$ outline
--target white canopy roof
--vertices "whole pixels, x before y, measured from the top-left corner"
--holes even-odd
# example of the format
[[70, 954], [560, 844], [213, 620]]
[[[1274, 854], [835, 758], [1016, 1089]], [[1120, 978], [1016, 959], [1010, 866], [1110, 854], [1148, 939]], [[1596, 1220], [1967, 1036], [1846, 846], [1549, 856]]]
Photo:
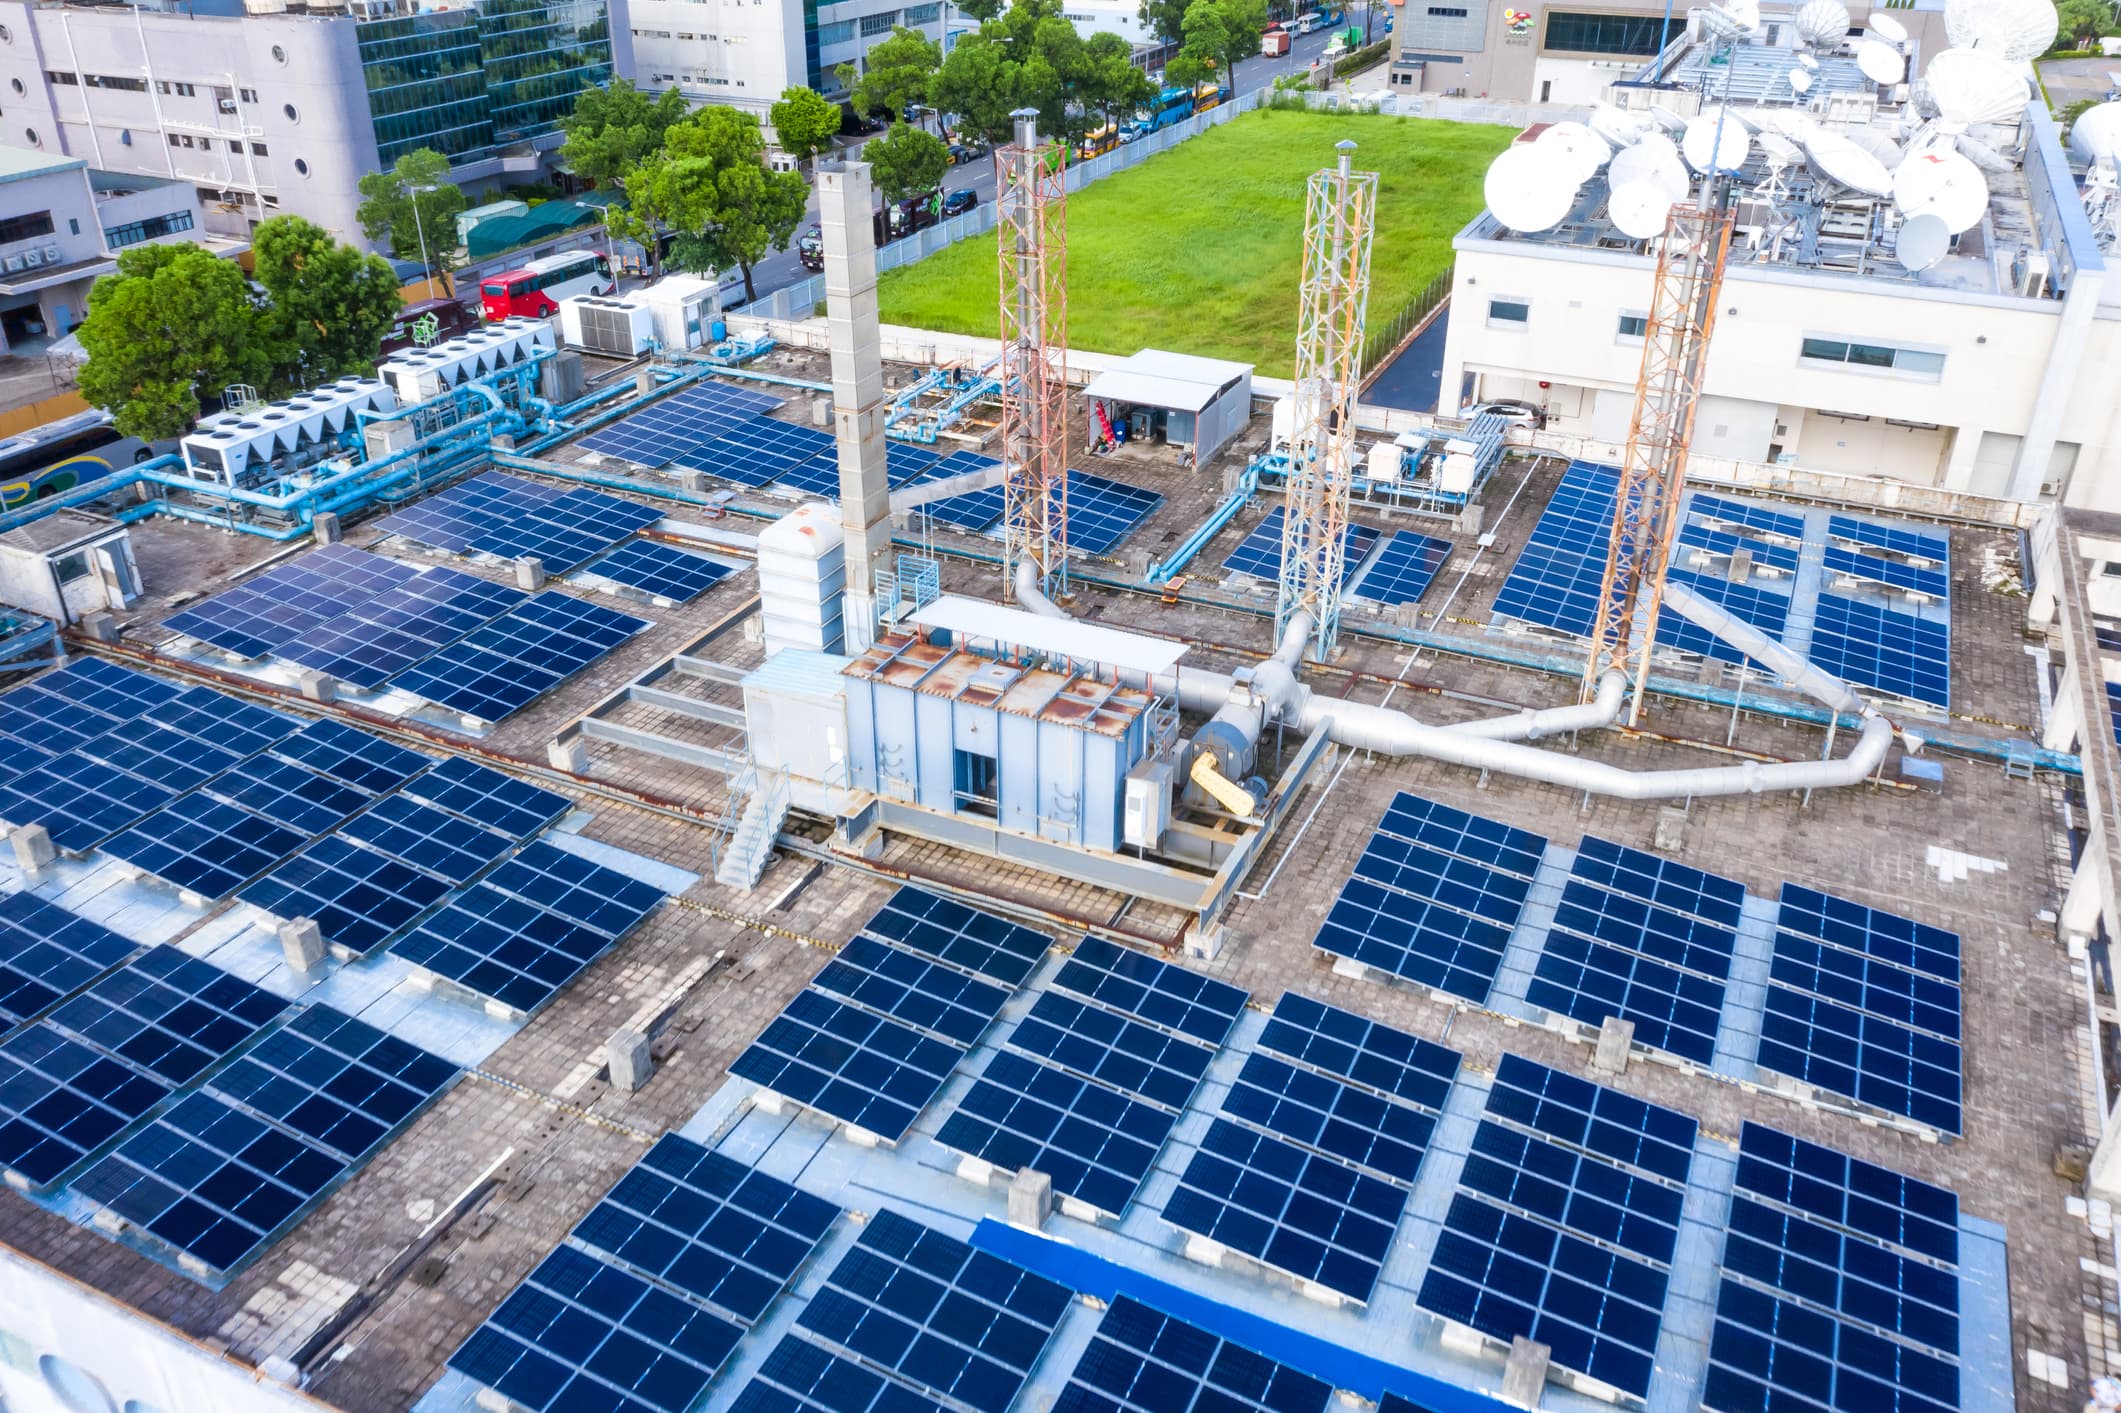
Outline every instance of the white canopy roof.
[[1244, 381], [1248, 386], [1254, 365], [1156, 350], [1143, 350], [1099, 374], [1086, 388], [1087, 397], [1133, 405], [1154, 407], [1198, 413], [1215, 401], [1233, 382]]
[[914, 624], [947, 631], [961, 638], [981, 639], [1052, 654], [1080, 662], [1093, 663], [1154, 676], [1170, 671], [1187, 650], [1187, 644], [1088, 623], [1049, 617], [997, 603], [949, 595], [935, 599], [911, 616]]

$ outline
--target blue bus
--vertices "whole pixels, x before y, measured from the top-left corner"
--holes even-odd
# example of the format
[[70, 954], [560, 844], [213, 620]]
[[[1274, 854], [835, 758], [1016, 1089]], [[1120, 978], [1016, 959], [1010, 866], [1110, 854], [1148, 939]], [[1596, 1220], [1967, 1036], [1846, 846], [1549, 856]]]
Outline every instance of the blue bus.
[[1192, 115], [1194, 111], [1194, 94], [1192, 90], [1180, 87], [1166, 87], [1146, 112], [1142, 131], [1153, 132], [1175, 124]]

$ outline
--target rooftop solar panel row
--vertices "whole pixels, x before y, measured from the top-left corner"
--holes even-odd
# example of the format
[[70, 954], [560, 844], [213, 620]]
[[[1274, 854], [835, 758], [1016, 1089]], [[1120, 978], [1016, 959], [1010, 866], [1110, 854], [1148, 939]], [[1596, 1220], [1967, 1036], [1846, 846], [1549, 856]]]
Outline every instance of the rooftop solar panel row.
[[764, 416], [782, 405], [781, 400], [757, 391], [706, 380], [675, 391], [645, 409], [583, 439], [580, 445], [586, 450], [616, 456], [652, 469], [676, 460], [694, 465], [701, 456], [701, 448], [738, 426]]
[[105, 927], [42, 901], [26, 891], [0, 895], [0, 1029], [37, 1015], [139, 951], [138, 945]]
[[1110, 1305], [1054, 1406], [1054, 1413], [1324, 1413], [1334, 1394], [1331, 1384], [1123, 1295]]
[[[1224, 560], [1224, 569], [1269, 582], [1278, 581], [1281, 569], [1286, 507], [1277, 505], [1261, 522]], [[1368, 526], [1350, 523], [1344, 531], [1342, 581], [1344, 589], [1368, 558], [1382, 537], [1382, 532]]]

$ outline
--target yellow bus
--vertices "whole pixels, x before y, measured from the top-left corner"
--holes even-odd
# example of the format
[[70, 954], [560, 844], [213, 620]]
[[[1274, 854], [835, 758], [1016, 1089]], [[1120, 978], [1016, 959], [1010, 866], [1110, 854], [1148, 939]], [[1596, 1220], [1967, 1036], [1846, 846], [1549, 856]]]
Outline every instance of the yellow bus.
[[1078, 146], [1078, 159], [1087, 161], [1112, 150], [1119, 144], [1118, 128], [1115, 123], [1108, 121], [1104, 125], [1088, 134]]

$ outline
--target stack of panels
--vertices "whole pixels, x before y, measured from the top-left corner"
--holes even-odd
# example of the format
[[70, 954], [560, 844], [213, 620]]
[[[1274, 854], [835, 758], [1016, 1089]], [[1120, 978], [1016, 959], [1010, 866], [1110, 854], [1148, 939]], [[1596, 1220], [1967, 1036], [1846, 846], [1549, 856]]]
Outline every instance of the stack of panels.
[[570, 811], [571, 803], [563, 796], [532, 785], [462, 757], [452, 756], [406, 785], [404, 792], [408, 797], [496, 831], [517, 842], [528, 838]]
[[523, 1408], [564, 1413], [591, 1408], [619, 1413], [685, 1413], [741, 1339], [794, 1278], [839, 1213], [833, 1205], [673, 1134], [664, 1137], [577, 1226], [568, 1245], [556, 1248], [448, 1360], [448, 1366]]
[[[1089, 475], [1071, 468], [1067, 471], [1065, 541], [1068, 548], [1088, 554], [1108, 554], [1164, 501], [1161, 494], [1111, 479]], [[1357, 563], [1361, 557], [1351, 544], [1349, 552]]]
[[166, 619], [163, 627], [247, 660], [263, 656], [320, 630], [326, 624], [409, 582], [421, 572], [415, 567], [341, 545], [331, 545], [310, 552], [294, 562], [274, 568], [239, 587]]
[[797, 996], [731, 1067], [731, 1072], [787, 1098], [895, 1143], [905, 1135], [1049, 944], [1041, 935], [917, 889], [903, 887], [805, 991]]
[[1114, 1300], [1054, 1405], [1053, 1413], [1325, 1413], [1334, 1393], [1330, 1384], [1123, 1295]]
[[741, 424], [715, 440], [687, 450], [676, 459], [687, 468], [702, 471], [748, 487], [760, 487], [792, 475], [800, 475], [811, 463], [823, 461], [836, 473], [835, 441], [832, 434], [812, 428], [762, 417]]
[[452, 900], [393, 947], [397, 956], [523, 1014], [541, 1007], [664, 901], [664, 894], [657, 888], [543, 843], [535, 843]]
[[1164, 1208], [1165, 1219], [1290, 1274], [1364, 1303], [1371, 1296], [1461, 1057], [1457, 1053], [1291, 992], [1285, 993], [1260, 1043], [1226, 1096], [1218, 1117]]
[[1547, 1345], [1555, 1363], [1641, 1398], [1648, 1392], [1697, 1127], [1693, 1119], [1506, 1054], [1498, 1067], [1486, 1109], [1417, 1301], [1422, 1307], [1506, 1343], [1522, 1334]]
[[1599, 599], [1617, 499], [1618, 474], [1614, 467], [1577, 461], [1566, 471], [1494, 601], [1494, 615], [1581, 636], [1591, 634]]
[[1588, 836], [1584, 841], [1526, 993], [1529, 1003], [1596, 1028], [1615, 1015], [1634, 1023], [1636, 1041], [1704, 1066], [1712, 1062], [1744, 894], [1742, 884]]
[[1951, 932], [1785, 882], [1757, 1059], [1760, 1065], [1877, 1109], [1910, 1118], [1950, 1135], [1961, 1133], [1963, 1084], [1959, 937]]
[[1739, 1163], [1702, 1407], [1717, 1413], [1801, 1413], [1805, 1410], [1895, 1409], [1903, 1413], [1943, 1413], [1960, 1407], [1958, 1205], [1952, 1193], [1749, 1122], [1741, 1133]]
[[392, 685], [446, 708], [490, 724], [506, 718], [649, 626], [645, 620], [553, 592], [543, 593], [399, 676]]
[[1054, 1191], [1117, 1217], [1130, 1203], [1248, 997], [1240, 990], [1101, 940], [1085, 939], [938, 1133], [939, 1142], [1008, 1170], [1030, 1168], [1049, 1174]]
[[886, 1209], [874, 1216], [797, 1318], [799, 1334], [835, 1355], [878, 1370], [926, 1400], [988, 1413], [1006, 1413], [1027, 1381], [1073, 1297], [1068, 1288]]
[[135, 943], [106, 928], [40, 900], [26, 892], [0, 895], [0, 1029], [34, 1017], [139, 951]]
[[704, 448], [732, 428], [764, 416], [782, 406], [781, 400], [752, 390], [714, 382], [701, 382], [669, 395], [653, 405], [583, 439], [582, 449], [629, 460], [652, 470], [677, 459], [689, 465], [698, 465]]
[[[1224, 561], [1224, 569], [1269, 582], [1278, 582], [1281, 570], [1286, 507], [1278, 505]], [[1381, 532], [1368, 526], [1351, 523], [1344, 529], [1342, 583], [1344, 589], [1382, 537]]]
[[1351, 586], [1349, 596], [1391, 606], [1418, 602], [1453, 551], [1450, 542], [1410, 531], [1395, 531], [1360, 580]]
[[688, 604], [733, 572], [717, 561], [667, 545], [650, 541], [636, 541], [622, 545], [588, 567], [586, 572], [620, 586], [634, 589], [664, 604]]
[[1316, 948], [1480, 1004], [1488, 999], [1547, 842], [1543, 837], [1403, 792], [1396, 797], [1314, 940]]
[[1809, 655], [1822, 668], [1842, 678], [1890, 696], [1943, 708], [1950, 706], [1950, 623], [1894, 610], [1875, 604], [1832, 594], [1819, 595]]
[[322, 672], [339, 681], [367, 690], [377, 690], [393, 677], [524, 602], [527, 594], [445, 566], [436, 566], [299, 638], [274, 649], [274, 657]]

